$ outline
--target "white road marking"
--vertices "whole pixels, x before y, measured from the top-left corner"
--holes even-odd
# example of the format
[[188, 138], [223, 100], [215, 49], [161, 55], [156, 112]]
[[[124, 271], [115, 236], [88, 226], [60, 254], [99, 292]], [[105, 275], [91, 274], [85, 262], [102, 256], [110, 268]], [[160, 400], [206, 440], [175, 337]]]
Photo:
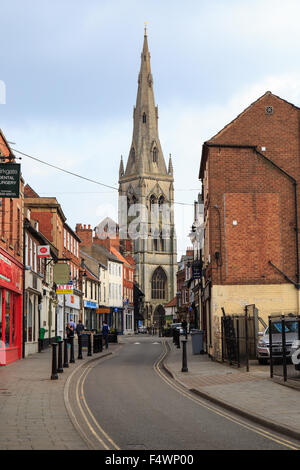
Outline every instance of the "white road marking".
[[134, 344], [141, 344], [139, 342], [135, 342]]

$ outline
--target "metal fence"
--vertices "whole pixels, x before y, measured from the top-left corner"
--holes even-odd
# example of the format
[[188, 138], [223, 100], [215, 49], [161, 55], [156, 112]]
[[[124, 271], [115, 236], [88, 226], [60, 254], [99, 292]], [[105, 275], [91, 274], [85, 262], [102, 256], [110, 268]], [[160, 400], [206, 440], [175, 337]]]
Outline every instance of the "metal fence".
[[270, 361], [270, 374], [271, 378], [275, 376], [283, 378], [284, 382], [291, 380], [295, 380], [300, 382], [300, 316], [292, 314], [286, 315], [269, 316], [268, 337], [268, 344], [266, 341], [266, 348], [269, 349]]
[[246, 308], [244, 315], [225, 315], [224, 311], [221, 320], [221, 329], [222, 351], [222, 361], [227, 361], [232, 365], [239, 367], [246, 367], [249, 371], [249, 360], [256, 358], [256, 344], [255, 321], [254, 316], [249, 316]]

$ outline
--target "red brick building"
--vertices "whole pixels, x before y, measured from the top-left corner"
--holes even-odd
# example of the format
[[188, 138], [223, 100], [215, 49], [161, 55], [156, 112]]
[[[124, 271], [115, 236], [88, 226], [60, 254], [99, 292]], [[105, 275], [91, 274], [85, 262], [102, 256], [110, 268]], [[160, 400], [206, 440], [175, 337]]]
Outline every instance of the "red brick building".
[[49, 308], [52, 312], [51, 317], [56, 314], [58, 327], [57, 331], [60, 336], [64, 335], [66, 323], [72, 318], [76, 324], [82, 315], [82, 294], [79, 288], [80, 258], [79, 247], [80, 239], [76, 233], [71, 229], [66, 222], [66, 217], [63, 212], [61, 206], [55, 197], [41, 197], [27, 184], [24, 190], [25, 198], [24, 202], [25, 208], [25, 213], [29, 208], [31, 219], [39, 222], [39, 230], [54, 246], [58, 251], [58, 258], [61, 260], [65, 259], [70, 268], [70, 279], [74, 284], [73, 295], [65, 295], [65, 300], [62, 294], [58, 294], [58, 302], [55, 313], [54, 301]]
[[269, 314], [277, 312], [284, 313], [288, 312], [299, 313], [300, 309], [299, 296], [300, 273], [299, 268], [299, 217], [300, 197], [297, 185], [300, 180], [300, 109], [268, 91], [210, 140], [204, 143], [199, 176], [203, 184], [205, 236], [204, 251], [205, 282], [202, 294], [202, 316], [206, 316], [208, 332], [208, 352], [217, 356], [219, 347], [220, 319], [222, 306], [227, 314], [242, 314], [246, 305], [255, 305], [259, 311], [259, 315], [266, 320]]
[[[22, 354], [22, 322], [23, 280], [23, 198], [24, 183], [21, 177], [20, 184], [20, 198], [4, 198], [0, 199], [0, 305], [0, 365], [5, 365], [21, 358]], [[0, 130], [0, 159], [1, 163], [16, 163], [9, 146], [2, 132]]]
[[182, 256], [180, 262], [178, 263], [177, 280], [177, 316], [179, 321], [185, 320], [189, 323], [193, 323], [192, 313], [190, 309], [190, 295], [189, 286], [192, 272], [193, 250], [192, 248], [186, 250], [186, 254]]

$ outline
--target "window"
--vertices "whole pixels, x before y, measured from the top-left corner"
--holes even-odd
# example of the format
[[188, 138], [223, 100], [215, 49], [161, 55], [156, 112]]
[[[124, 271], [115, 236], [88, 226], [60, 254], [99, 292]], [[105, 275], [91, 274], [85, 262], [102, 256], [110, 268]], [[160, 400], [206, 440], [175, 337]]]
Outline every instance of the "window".
[[166, 275], [164, 271], [161, 267], [158, 267], [154, 272], [152, 278], [151, 284], [152, 292], [152, 298], [155, 299], [165, 299], [166, 297], [166, 282], [167, 280]]
[[10, 199], [10, 215], [9, 232], [9, 244], [12, 245], [13, 243], [13, 201], [14, 200]]
[[158, 151], [156, 147], [154, 147], [153, 152], [153, 162], [156, 163], [157, 163], [158, 153]]
[[64, 228], [64, 246], [66, 249], [66, 231]]
[[134, 147], [132, 147], [131, 152], [131, 158], [134, 163], [135, 161], [135, 151]]
[[1, 224], [2, 228], [1, 229], [2, 233], [2, 237], [6, 238], [5, 237], [5, 220], [6, 204], [6, 199], [4, 198], [2, 198], [2, 217]]
[[29, 234], [25, 233], [25, 265], [27, 265], [28, 267], [29, 261], [28, 257], [29, 255], [28, 250], [29, 252], [28, 241], [28, 235]]
[[146, 114], [144, 111], [142, 119], [144, 124], [145, 122], [146, 124]]
[[34, 262], [33, 269], [36, 273], [37, 271], [37, 248], [36, 243], [33, 244], [34, 248]]
[[33, 243], [31, 237], [30, 239], [30, 260], [29, 264], [32, 270], [33, 264]]
[[8, 347], [10, 346], [10, 322], [11, 308], [11, 304], [12, 298], [11, 300], [12, 295], [7, 289], [5, 292], [5, 346]]
[[17, 211], [17, 243], [17, 252], [21, 251], [20, 250], [20, 244], [21, 246], [20, 240], [21, 226], [20, 228], [21, 220], [20, 213], [20, 209], [18, 206]]

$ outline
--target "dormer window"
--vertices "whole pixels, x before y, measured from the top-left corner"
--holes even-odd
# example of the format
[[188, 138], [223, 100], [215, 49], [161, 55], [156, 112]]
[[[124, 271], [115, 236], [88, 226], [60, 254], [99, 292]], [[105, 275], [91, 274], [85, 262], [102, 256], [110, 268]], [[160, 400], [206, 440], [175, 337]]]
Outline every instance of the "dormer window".
[[146, 114], [144, 111], [142, 119], [144, 124], [145, 122], [146, 124]]
[[135, 160], [135, 151], [134, 147], [132, 147], [131, 152], [131, 158], [134, 163]]
[[154, 147], [153, 152], [153, 163], [157, 163], [158, 155], [158, 151], [156, 147]]

